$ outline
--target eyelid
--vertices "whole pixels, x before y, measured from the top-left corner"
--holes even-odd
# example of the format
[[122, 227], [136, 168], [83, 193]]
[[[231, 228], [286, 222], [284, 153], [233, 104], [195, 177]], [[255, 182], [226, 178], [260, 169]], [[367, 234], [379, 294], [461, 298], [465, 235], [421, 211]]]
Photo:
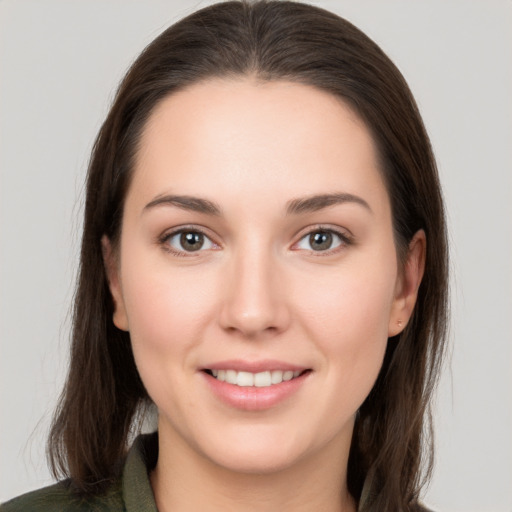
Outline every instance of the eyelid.
[[[294, 250], [304, 250], [316, 256], [327, 256], [338, 252], [350, 245], [354, 244], [354, 237], [352, 233], [345, 228], [343, 228], [326, 224], [317, 224], [319, 225], [310, 226], [303, 229], [296, 235], [297, 241], [293, 243], [291, 249]], [[296, 246], [306, 237], [316, 232], [324, 232], [331, 233], [339, 237], [341, 241], [341, 244], [332, 249], [328, 249], [324, 251], [316, 251], [296, 248]]]
[[[157, 244], [162, 246], [164, 250], [176, 256], [185, 257], [193, 257], [210, 250], [217, 250], [221, 247], [219, 243], [215, 241], [214, 237], [210, 234], [210, 231], [201, 226], [188, 224], [174, 227], [164, 231], [162, 234], [157, 237]], [[214, 248], [202, 249], [195, 251], [182, 251], [175, 249], [168, 244], [168, 241], [173, 237], [184, 232], [195, 232], [200, 233], [211, 242]]]
[[[177, 256], [192, 257], [197, 256], [201, 253], [211, 250], [218, 250], [222, 248], [221, 244], [214, 239], [217, 237], [210, 235], [210, 230], [199, 225], [189, 224], [174, 227], [167, 230], [157, 237], [157, 244], [161, 245], [165, 251], [169, 252]], [[326, 256], [337, 252], [354, 243], [354, 238], [352, 234], [348, 229], [326, 224], [317, 224], [300, 230], [295, 236], [296, 240], [291, 247], [292, 250], [305, 250], [296, 248], [297, 244], [301, 242], [305, 237], [320, 231], [332, 233], [340, 238], [341, 244], [332, 249], [328, 249], [324, 251], [315, 251], [313, 250], [307, 251], [316, 256]], [[200, 233], [208, 239], [215, 247], [203, 250], [193, 251], [181, 251], [173, 249], [168, 243], [169, 239], [179, 234], [187, 231]]]

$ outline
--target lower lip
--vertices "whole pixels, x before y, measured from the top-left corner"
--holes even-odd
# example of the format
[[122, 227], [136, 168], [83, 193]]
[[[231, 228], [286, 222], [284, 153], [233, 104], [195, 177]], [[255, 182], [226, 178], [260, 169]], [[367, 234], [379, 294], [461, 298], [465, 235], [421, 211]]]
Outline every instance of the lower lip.
[[294, 394], [297, 393], [307, 378], [311, 373], [308, 371], [299, 376], [288, 381], [284, 381], [278, 384], [265, 387], [244, 387], [231, 384], [219, 380], [205, 372], [202, 373], [208, 385], [213, 392], [221, 401], [234, 408], [249, 411], [260, 411], [269, 409], [285, 401]]

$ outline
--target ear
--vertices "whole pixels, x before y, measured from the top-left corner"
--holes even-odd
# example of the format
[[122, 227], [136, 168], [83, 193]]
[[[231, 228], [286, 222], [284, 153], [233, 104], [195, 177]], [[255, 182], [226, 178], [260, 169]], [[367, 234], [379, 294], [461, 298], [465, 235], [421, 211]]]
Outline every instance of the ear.
[[113, 322], [115, 326], [124, 331], [128, 331], [128, 320], [125, 307], [124, 300], [119, 277], [119, 263], [110, 240], [105, 234], [101, 239], [103, 260], [108, 283], [114, 306]]
[[412, 314], [417, 298], [418, 290], [424, 273], [426, 252], [426, 236], [424, 230], [419, 230], [412, 239], [409, 245], [408, 252], [404, 266], [397, 280], [388, 329], [388, 338], [398, 334], [404, 329]]

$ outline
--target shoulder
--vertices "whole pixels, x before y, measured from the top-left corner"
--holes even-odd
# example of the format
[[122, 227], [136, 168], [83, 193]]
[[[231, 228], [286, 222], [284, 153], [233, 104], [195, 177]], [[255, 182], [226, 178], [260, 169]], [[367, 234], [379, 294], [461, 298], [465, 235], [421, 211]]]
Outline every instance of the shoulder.
[[123, 512], [127, 510], [143, 510], [147, 512], [157, 512], [156, 506], [149, 479], [149, 473], [156, 463], [158, 455], [158, 440], [157, 433], [138, 436], [128, 453], [121, 477], [114, 480], [112, 484], [104, 495], [82, 498], [76, 494], [70, 484], [70, 479], [20, 496], [0, 505], [0, 512]]
[[87, 499], [81, 498], [74, 493], [66, 482], [61, 482], [56, 484], [24, 494], [0, 505], [0, 512], [84, 512], [88, 511], [101, 512], [122, 512], [124, 508], [119, 485], [114, 485], [106, 495]]

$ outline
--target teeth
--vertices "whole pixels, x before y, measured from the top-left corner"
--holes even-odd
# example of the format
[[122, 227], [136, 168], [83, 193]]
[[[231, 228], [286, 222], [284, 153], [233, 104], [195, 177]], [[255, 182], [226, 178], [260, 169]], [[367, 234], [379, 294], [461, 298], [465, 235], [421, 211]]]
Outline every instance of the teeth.
[[286, 381], [290, 380], [292, 379], [294, 375], [293, 376], [293, 371], [286, 371], [284, 372], [283, 373], [283, 380]]
[[283, 372], [279, 370], [277, 370], [271, 372], [271, 384], [277, 384], [283, 381]]
[[254, 379], [255, 375], [251, 373], [240, 371], [236, 376], [236, 382], [232, 382], [235, 384], [239, 386], [245, 387], [249, 387], [254, 385]]
[[272, 384], [271, 379], [271, 375], [270, 371], [266, 371], [264, 372], [258, 373], [254, 375], [254, 385], [257, 387], [267, 387], [271, 385]]
[[237, 384], [237, 372], [233, 370], [226, 370], [225, 375], [225, 381], [231, 384]]
[[267, 371], [256, 373], [242, 371], [238, 372], [236, 370], [228, 369], [226, 370], [211, 370], [213, 376], [219, 380], [242, 387], [267, 387], [272, 385], [279, 384], [284, 381], [288, 381], [299, 376], [302, 371], [280, 371], [282, 370]]

